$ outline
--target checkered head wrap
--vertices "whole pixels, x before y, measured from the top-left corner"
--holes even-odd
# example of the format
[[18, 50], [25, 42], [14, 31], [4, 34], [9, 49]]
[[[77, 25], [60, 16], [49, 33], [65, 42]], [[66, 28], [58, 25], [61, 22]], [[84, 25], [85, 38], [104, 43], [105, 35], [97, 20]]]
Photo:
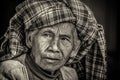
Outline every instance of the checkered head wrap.
[[[0, 58], [0, 61], [8, 59], [11, 59], [22, 54], [23, 53], [28, 51], [28, 48], [25, 43], [26, 36], [26, 32], [33, 31], [31, 30], [37, 29], [43, 27], [55, 25], [55, 24], [63, 22], [70, 22], [76, 25], [75, 27], [77, 31], [78, 36], [81, 42], [79, 51], [78, 52], [74, 59], [70, 62], [69, 66], [70, 66], [76, 69], [77, 72], [80, 79], [80, 80], [84, 78], [84, 80], [105, 80], [106, 78], [106, 59], [105, 61], [106, 56], [106, 52], [104, 34], [103, 27], [97, 23], [96, 19], [95, 19], [93, 14], [91, 10], [83, 3], [79, 0], [25, 0], [25, 1], [16, 7], [16, 9], [17, 13], [11, 18], [10, 23], [10, 24], [7, 31], [4, 36], [5, 39], [1, 45], [1, 51], [2, 51], [6, 54]], [[83, 63], [82, 61], [84, 60], [84, 64], [81, 63]]]

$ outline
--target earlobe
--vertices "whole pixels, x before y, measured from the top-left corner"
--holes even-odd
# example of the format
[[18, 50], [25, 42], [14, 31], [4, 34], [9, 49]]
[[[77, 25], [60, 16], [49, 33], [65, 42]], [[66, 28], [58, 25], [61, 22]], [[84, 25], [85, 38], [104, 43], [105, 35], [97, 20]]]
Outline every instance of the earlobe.
[[77, 54], [79, 50], [80, 46], [80, 40], [76, 40], [74, 43], [74, 48], [71, 54], [71, 57], [75, 57]]
[[70, 56], [70, 61], [69, 59], [68, 63], [71, 63], [77, 54], [80, 48], [80, 44], [81, 42], [78, 37], [76, 29], [75, 28], [73, 34], [74, 38], [74, 42], [73, 40], [74, 44], [73, 46], [74, 46]]
[[70, 58], [67, 63], [69, 64], [72, 63], [78, 52], [80, 48], [80, 40], [77, 40], [75, 43], [74, 48], [71, 53]]
[[27, 47], [31, 48], [32, 47], [32, 43], [33, 39], [37, 33], [38, 31], [39, 30], [35, 30], [27, 33], [26, 31], [26, 43]]
[[27, 47], [31, 48], [32, 42], [30, 34], [27, 34], [26, 37], [26, 43]]

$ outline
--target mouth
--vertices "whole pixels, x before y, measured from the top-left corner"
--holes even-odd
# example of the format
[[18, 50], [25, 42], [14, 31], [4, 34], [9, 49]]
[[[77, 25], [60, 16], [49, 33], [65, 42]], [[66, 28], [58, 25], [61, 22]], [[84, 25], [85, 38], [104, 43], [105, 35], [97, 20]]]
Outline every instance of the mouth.
[[61, 60], [59, 58], [55, 58], [45, 57], [45, 59], [54, 60]]
[[54, 58], [46, 57], [43, 59], [50, 63], [60, 62], [59, 61], [61, 60], [58, 58]]

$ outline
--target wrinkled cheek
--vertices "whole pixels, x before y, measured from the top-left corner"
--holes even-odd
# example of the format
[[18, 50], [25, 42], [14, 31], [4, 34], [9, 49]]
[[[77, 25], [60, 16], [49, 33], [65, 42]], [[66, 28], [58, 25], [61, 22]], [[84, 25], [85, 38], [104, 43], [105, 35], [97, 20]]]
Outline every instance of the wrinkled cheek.
[[43, 40], [40, 38], [39, 38], [35, 40], [32, 47], [33, 47], [32, 53], [35, 59], [36, 63], [39, 63], [41, 60], [42, 56], [44, 53], [48, 45], [48, 42], [47, 41], [43, 39]]
[[43, 40], [39, 42], [39, 48], [42, 54], [43, 53], [44, 53], [49, 46], [49, 42], [45, 40], [46, 41]]
[[62, 53], [63, 57], [66, 59], [69, 57], [72, 52], [72, 47], [73, 49], [72, 45], [60, 45], [60, 46]]
[[34, 58], [35, 58], [35, 62], [38, 63], [40, 63], [41, 57], [41, 55], [40, 52], [41, 54], [40, 50], [39, 45], [37, 44], [34, 46], [33, 47], [32, 53]]

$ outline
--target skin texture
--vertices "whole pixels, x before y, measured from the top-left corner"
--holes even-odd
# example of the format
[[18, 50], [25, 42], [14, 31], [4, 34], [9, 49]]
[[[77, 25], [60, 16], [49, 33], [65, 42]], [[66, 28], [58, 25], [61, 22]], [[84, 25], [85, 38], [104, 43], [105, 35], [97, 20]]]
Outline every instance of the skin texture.
[[58, 69], [65, 64], [68, 60], [72, 52], [74, 44], [74, 40], [73, 31], [74, 25], [71, 23], [61, 23], [50, 27], [46, 27], [38, 30], [36, 34], [30, 39], [29, 40], [30, 44], [31, 42], [32, 48], [32, 54], [35, 60], [35, 63], [41, 67], [42, 69], [52, 72], [56, 71]]

